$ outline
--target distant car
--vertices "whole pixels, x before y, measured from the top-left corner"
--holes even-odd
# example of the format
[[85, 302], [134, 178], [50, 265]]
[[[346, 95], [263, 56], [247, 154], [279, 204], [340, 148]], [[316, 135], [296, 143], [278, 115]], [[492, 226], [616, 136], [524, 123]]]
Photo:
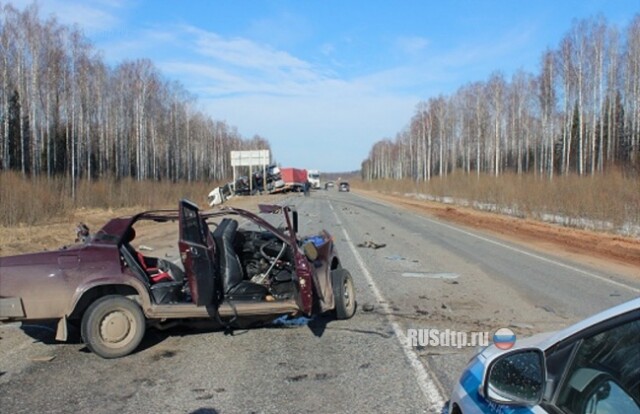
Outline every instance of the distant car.
[[[331, 236], [325, 231], [310, 237], [298, 238], [298, 213], [289, 206], [260, 205], [261, 214], [280, 214], [284, 224], [282, 228], [276, 228], [262, 217], [245, 210], [231, 208], [202, 212], [191, 202], [182, 199], [177, 210], [147, 211], [133, 216], [112, 219], [84, 243], [60, 250], [0, 258], [0, 322], [46, 320], [58, 321], [56, 339], [67, 340], [68, 323], [79, 326], [83, 341], [91, 351], [105, 358], [121, 357], [134, 351], [140, 343], [148, 326], [162, 328], [179, 322], [204, 321], [216, 327], [251, 326], [269, 322], [282, 315], [310, 314], [331, 311], [337, 319], [349, 319], [355, 312], [355, 291], [350, 273], [342, 267]], [[180, 257], [175, 261], [144, 255], [130, 244], [136, 235], [135, 225], [142, 234], [148, 222], [177, 222], [180, 239], [175, 241]]]
[[339, 191], [342, 192], [349, 192], [350, 190], [350, 186], [348, 182], [340, 182], [339, 187]]
[[500, 350], [495, 344], [488, 347], [471, 360], [456, 385], [450, 400], [449, 414], [496, 413], [565, 413], [569, 414], [604, 413], [640, 414], [640, 297], [598, 314], [556, 333], [542, 334], [516, 341], [515, 346], [507, 351]]

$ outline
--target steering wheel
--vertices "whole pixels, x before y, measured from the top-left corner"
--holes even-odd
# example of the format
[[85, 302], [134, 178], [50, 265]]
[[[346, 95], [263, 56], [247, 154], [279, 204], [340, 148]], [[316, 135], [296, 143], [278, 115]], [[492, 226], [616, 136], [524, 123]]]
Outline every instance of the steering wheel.
[[272, 239], [263, 244], [262, 245], [259, 250], [261, 254], [261, 256], [270, 262], [276, 261], [275, 260], [279, 257], [269, 255], [265, 250], [266, 247], [274, 243], [274, 242], [278, 242], [282, 243], [280, 240], [276, 239]]

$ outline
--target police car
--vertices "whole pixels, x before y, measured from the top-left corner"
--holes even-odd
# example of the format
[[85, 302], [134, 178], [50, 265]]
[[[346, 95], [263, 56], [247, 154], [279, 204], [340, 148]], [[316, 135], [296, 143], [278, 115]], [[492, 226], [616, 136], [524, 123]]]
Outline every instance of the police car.
[[500, 413], [531, 413], [612, 414], [617, 413], [640, 414], [640, 297], [584, 320], [561, 331], [541, 334], [517, 341], [509, 351], [500, 350], [495, 344], [488, 347], [472, 358], [454, 389], [449, 404], [449, 414]]

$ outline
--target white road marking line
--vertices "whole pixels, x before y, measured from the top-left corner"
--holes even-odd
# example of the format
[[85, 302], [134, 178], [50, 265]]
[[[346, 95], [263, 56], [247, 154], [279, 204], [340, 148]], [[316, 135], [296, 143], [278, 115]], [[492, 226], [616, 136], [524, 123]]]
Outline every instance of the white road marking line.
[[[428, 373], [423, 364], [410, 346], [407, 338], [392, 313], [387, 301], [381, 293], [362, 259], [344, 227], [342, 227], [344, 237], [368, 282], [370, 287], [389, 321], [396, 337], [400, 344], [405, 356], [413, 369], [416, 377], [417, 382], [428, 404], [428, 408], [429, 412], [440, 412], [444, 405], [445, 401], [441, 394], [439, 389], [435, 382], [435, 378]], [[330, 201], [329, 205], [334, 215], [339, 223], [339, 219]]]
[[[520, 253], [527, 256], [577, 272], [585, 275], [614, 285], [634, 292], [639, 293], [640, 289], [607, 278], [573, 266], [551, 259], [499, 242], [461, 229], [423, 216], [418, 216], [429, 222], [433, 223], [478, 239], [504, 248], [513, 251]], [[375, 202], [379, 204], [389, 207], [393, 207], [385, 203]], [[369, 199], [365, 198], [367, 201], [373, 201]]]
[[558, 261], [541, 256], [537, 254], [533, 253], [493, 240], [475, 234], [455, 227], [450, 225], [426, 218], [424, 219], [430, 222], [450, 229], [492, 244], [497, 245], [506, 249], [552, 264], [565, 268], [614, 285], [623, 288], [636, 292], [640, 292], [640, 289], [607, 278], [581, 269]]

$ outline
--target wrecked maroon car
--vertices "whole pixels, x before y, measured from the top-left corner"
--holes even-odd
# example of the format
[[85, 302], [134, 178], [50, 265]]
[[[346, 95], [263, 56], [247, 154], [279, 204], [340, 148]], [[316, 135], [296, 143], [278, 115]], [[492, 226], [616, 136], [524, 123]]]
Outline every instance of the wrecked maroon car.
[[[342, 267], [331, 236], [325, 231], [310, 237], [298, 238], [297, 212], [290, 206], [260, 205], [260, 216], [241, 209], [231, 208], [202, 212], [190, 201], [181, 199], [178, 210], [147, 211], [133, 216], [113, 219], [83, 243], [54, 251], [0, 258], [0, 321], [57, 321], [56, 340], [67, 341], [69, 325], [79, 326], [82, 340], [91, 351], [105, 358], [126, 356], [138, 347], [148, 327], [165, 328], [179, 323], [204, 322], [220, 327], [246, 327], [269, 322], [283, 315], [311, 315], [330, 311], [338, 319], [352, 318], [356, 308], [353, 281], [348, 271]], [[149, 228], [148, 222], [179, 223], [179, 239], [172, 243], [175, 261], [168, 252], [162, 257], [154, 257], [147, 246], [134, 247], [136, 233]], [[279, 215], [282, 225], [275, 225], [265, 219]]]

